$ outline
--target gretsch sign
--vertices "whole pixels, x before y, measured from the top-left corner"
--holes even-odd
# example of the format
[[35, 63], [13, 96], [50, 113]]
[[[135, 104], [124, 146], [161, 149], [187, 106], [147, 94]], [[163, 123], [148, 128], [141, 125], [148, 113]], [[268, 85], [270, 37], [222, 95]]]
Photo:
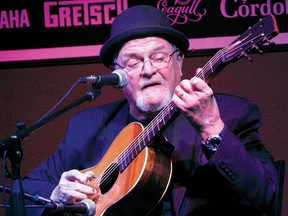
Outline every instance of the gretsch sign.
[[[135, 0], [62, 0], [55, 1], [47, 0], [38, 1], [40, 0], [0, 0], [0, 63], [56, 59], [74, 59], [93, 58], [98, 59], [99, 51], [102, 45], [109, 36], [109, 32], [110, 26], [116, 16], [129, 7], [139, 4], [143, 4], [143, 2]], [[213, 1], [209, 0], [175, 0], [171, 1], [163, 0], [146, 0], [145, 4], [153, 5], [165, 13], [173, 26], [175, 28], [183, 32], [189, 37], [190, 43], [190, 50], [196, 51], [222, 48], [250, 26], [257, 22], [261, 18], [273, 13], [277, 20], [280, 33], [277, 37], [274, 42], [280, 45], [288, 45], [288, 0], [232, 0], [217, 0]]]

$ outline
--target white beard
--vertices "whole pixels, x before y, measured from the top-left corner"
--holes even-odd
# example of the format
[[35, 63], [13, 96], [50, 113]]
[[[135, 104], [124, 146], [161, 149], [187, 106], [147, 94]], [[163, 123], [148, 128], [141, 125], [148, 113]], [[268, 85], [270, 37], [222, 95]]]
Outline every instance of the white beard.
[[[156, 90], [146, 91], [144, 95], [144, 93], [142, 93], [138, 96], [136, 100], [136, 104], [137, 108], [143, 112], [157, 112], [159, 111], [167, 105], [168, 105], [172, 98], [172, 93], [167, 89], [161, 89], [161, 92], [160, 89]], [[162, 98], [161, 102], [160, 100], [159, 102], [159, 98]], [[158, 101], [154, 103], [153, 101]]]

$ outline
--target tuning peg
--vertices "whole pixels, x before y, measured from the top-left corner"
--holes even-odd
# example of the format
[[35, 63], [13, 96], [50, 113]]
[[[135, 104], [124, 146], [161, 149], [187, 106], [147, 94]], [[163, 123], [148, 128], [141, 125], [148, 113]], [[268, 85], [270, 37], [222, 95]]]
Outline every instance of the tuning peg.
[[16, 125], [16, 126], [18, 129], [19, 130], [25, 129], [26, 127], [26, 126], [25, 122], [18, 122]]
[[260, 54], [262, 54], [260, 55], [264, 54], [263, 50], [262, 50], [256, 45], [254, 45], [253, 48], [254, 49]]
[[252, 62], [252, 58], [249, 57], [245, 51], [243, 54], [248, 61]]

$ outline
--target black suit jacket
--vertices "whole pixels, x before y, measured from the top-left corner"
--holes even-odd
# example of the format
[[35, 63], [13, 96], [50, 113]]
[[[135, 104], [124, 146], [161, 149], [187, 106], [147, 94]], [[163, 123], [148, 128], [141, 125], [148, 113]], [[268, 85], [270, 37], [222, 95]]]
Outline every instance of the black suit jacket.
[[[170, 185], [163, 199], [149, 215], [225, 215], [229, 216], [242, 215], [259, 215], [268, 211], [272, 205], [277, 183], [277, 175], [273, 165], [273, 156], [266, 150], [258, 132], [261, 122], [261, 116], [256, 105], [245, 99], [228, 95], [216, 94], [215, 96], [220, 110], [221, 116], [226, 125], [223, 139], [216, 153], [210, 157], [205, 156], [202, 144], [199, 135], [193, 126], [181, 114], [164, 130], [163, 135], [176, 148], [172, 154], [173, 166], [173, 173]], [[56, 151], [36, 169], [25, 177], [23, 181], [25, 192], [39, 195], [49, 198], [52, 191], [57, 184], [62, 173], [67, 170], [76, 169], [81, 170], [96, 165], [101, 159], [119, 132], [133, 119], [129, 114], [129, 107], [126, 100], [120, 100], [114, 103], [87, 109], [76, 113], [70, 120], [66, 135]], [[33, 215], [37, 214], [35, 209]]]

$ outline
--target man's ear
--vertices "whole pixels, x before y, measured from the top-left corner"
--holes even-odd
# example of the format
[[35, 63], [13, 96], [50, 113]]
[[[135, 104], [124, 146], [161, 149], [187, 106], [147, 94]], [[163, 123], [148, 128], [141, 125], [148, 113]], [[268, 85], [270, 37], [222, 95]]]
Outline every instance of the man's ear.
[[182, 68], [184, 59], [184, 55], [185, 54], [181, 53], [177, 56], [177, 61], [178, 67], [181, 72], [181, 77], [183, 75], [182, 72]]

